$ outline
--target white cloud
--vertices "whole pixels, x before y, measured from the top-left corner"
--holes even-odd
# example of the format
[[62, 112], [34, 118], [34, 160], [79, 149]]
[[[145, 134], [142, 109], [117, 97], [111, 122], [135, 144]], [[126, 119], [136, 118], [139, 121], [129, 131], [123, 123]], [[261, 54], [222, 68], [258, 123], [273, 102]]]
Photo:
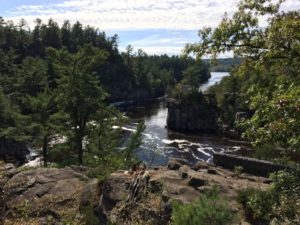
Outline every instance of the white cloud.
[[26, 18], [30, 24], [37, 17], [46, 19], [50, 17], [61, 23], [67, 19], [73, 22], [79, 20], [85, 24], [90, 24], [105, 30], [148, 29], [199, 29], [202, 25], [211, 26], [216, 25], [225, 11], [232, 12], [238, 0], [66, 0], [59, 3], [53, 4], [27, 5], [23, 5], [16, 8], [10, 13], [14, 19]]
[[[142, 49], [145, 52], [150, 55], [157, 55], [166, 54], [168, 55], [181, 54], [183, 47], [167, 46], [162, 46], [158, 47], [154, 46], [144, 46], [134, 45], [134, 49], [135, 53], [138, 49]], [[126, 52], [125, 47], [121, 47], [120, 50], [121, 51]]]
[[[149, 37], [145, 37], [125, 43], [121, 47], [129, 43], [133, 44], [136, 48], [142, 48], [150, 54], [166, 53], [171, 54], [175, 53], [180, 54], [182, 47], [188, 42], [193, 42], [197, 40], [195, 36], [191, 40], [191, 36], [185, 37], [186, 32], [190, 31], [194, 32], [204, 26], [216, 26], [220, 21], [226, 11], [230, 16], [236, 9], [238, 0], [63, 0], [59, 3], [32, 5], [21, 5], [7, 12], [8, 17], [5, 18], [16, 21], [22, 18], [26, 19], [30, 26], [33, 26], [35, 18], [39, 18], [46, 22], [50, 17], [60, 24], [65, 20], [69, 20], [72, 22], [79, 21], [85, 25], [90, 25], [110, 33], [114, 32], [147, 30], [160, 29], [173, 31], [164, 36], [162, 35], [154, 35], [150, 34]], [[283, 5], [282, 10], [291, 10], [300, 9], [300, 0], [287, 0]]]

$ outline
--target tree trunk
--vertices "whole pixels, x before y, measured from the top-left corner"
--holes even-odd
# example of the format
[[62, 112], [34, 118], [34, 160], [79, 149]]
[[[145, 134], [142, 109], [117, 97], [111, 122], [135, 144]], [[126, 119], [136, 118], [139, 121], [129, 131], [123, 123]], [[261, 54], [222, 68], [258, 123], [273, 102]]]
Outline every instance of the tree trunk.
[[81, 165], [83, 164], [83, 152], [82, 145], [79, 145], [78, 148], [78, 164]]
[[47, 167], [48, 163], [48, 137], [46, 136], [44, 136], [43, 141], [43, 146], [42, 150], [43, 158], [43, 163], [44, 167]]
[[83, 151], [82, 142], [83, 138], [82, 135], [79, 134], [77, 137], [76, 144], [77, 142], [76, 146], [77, 144], [78, 158], [78, 164], [81, 165], [83, 164]]

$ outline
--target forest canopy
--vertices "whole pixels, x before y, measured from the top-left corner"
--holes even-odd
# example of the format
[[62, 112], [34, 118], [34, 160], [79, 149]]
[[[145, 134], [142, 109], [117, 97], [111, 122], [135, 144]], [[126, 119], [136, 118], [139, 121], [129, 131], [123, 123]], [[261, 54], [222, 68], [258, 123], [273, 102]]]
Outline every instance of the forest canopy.
[[121, 155], [119, 148], [121, 137], [121, 131], [112, 127], [119, 127], [127, 121], [120, 112], [109, 105], [111, 102], [125, 100], [142, 100], [164, 96], [174, 85], [184, 79], [185, 74], [196, 78], [198, 83], [204, 82], [210, 77], [208, 64], [189, 57], [169, 56], [165, 55], [157, 56], [150, 56], [140, 49], [136, 51], [129, 45], [124, 53], [119, 52], [118, 47], [119, 39], [117, 35], [108, 38], [105, 33], [91, 26], [84, 26], [79, 22], [72, 24], [67, 20], [60, 26], [52, 19], [45, 23], [39, 19], [35, 19], [35, 26], [31, 30], [23, 18], [17, 23], [0, 18], [0, 127], [0, 141], [9, 140], [28, 143], [36, 148], [41, 148], [45, 166], [50, 162], [58, 162], [62, 165], [67, 165], [72, 163], [108, 166], [129, 166], [135, 155], [131, 153], [138, 145], [143, 128], [142, 124], [133, 136], [128, 147]]

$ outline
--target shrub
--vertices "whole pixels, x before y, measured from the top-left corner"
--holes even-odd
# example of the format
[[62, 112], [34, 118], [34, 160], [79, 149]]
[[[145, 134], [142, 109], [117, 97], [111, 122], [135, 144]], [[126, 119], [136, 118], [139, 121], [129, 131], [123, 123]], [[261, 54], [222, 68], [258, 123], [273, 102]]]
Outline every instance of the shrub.
[[197, 200], [191, 204], [183, 205], [178, 202], [173, 202], [173, 208], [171, 220], [172, 220], [172, 225], [222, 225], [230, 223], [234, 219], [234, 214], [230, 210], [228, 206], [228, 202], [220, 197], [217, 190], [212, 190], [202, 196]]
[[254, 220], [258, 224], [268, 224], [271, 220], [275, 219], [281, 221], [288, 220], [295, 224], [300, 224], [300, 179], [299, 172], [294, 172], [280, 171], [275, 173], [271, 174], [271, 178], [273, 182], [271, 186], [267, 190], [263, 190], [252, 188], [247, 188], [239, 191], [237, 198], [238, 202], [243, 205], [246, 215], [250, 219]]
[[93, 210], [92, 206], [88, 206], [82, 209], [83, 219], [83, 223], [86, 225], [96, 225], [100, 223], [100, 222], [97, 217], [96, 217], [94, 213], [94, 208]]

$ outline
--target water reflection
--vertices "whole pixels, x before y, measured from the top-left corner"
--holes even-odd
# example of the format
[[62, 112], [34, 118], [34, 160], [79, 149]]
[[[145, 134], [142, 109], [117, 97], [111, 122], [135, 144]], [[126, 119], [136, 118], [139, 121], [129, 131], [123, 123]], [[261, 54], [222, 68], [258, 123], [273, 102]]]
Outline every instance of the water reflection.
[[215, 84], [220, 82], [221, 81], [223, 77], [228, 76], [229, 76], [229, 73], [225, 72], [212, 72], [211, 74], [211, 78], [205, 83], [199, 87], [199, 90], [204, 91], [206, 91], [210, 86], [215, 85]]

